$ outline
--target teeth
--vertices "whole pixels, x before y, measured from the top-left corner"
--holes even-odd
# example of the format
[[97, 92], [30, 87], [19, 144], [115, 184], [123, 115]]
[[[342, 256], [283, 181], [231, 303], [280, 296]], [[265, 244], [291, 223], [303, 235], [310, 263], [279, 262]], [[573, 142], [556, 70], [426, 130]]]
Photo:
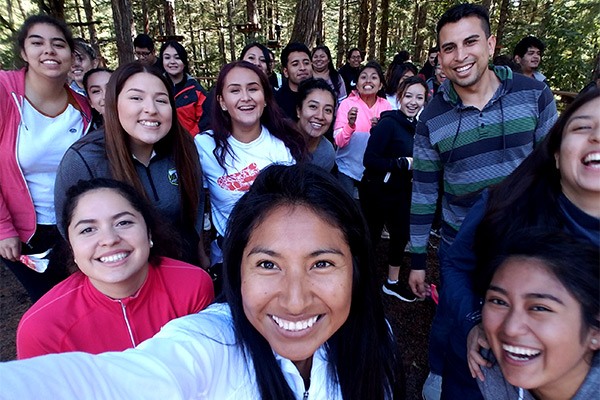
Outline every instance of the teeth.
[[583, 163], [587, 165], [590, 163], [596, 163], [600, 161], [600, 153], [592, 153], [588, 155], [583, 159]]
[[[542, 351], [519, 347], [508, 345], [502, 345], [503, 350], [508, 351], [506, 352], [511, 353], [512, 358], [519, 359], [526, 359], [539, 355]], [[524, 357], [515, 357], [517, 356], [526, 356]]]
[[129, 253], [125, 253], [127, 252], [123, 253], [120, 253], [109, 256], [104, 257], [100, 257], [99, 260], [104, 263], [107, 262], [116, 262], [121, 260], [127, 257]]
[[472, 66], [472, 64], [469, 64], [469, 65], [462, 67], [456, 68], [457, 72], [463, 72], [471, 68]]
[[46, 60], [41, 63], [45, 64], [58, 64], [58, 62], [54, 60]]
[[278, 317], [272, 314], [272, 319], [276, 322], [279, 327], [285, 330], [290, 331], [297, 331], [304, 330], [308, 328], [312, 327], [319, 317], [317, 316], [312, 317], [306, 320], [294, 322], [285, 320]]
[[366, 85], [364, 86], [363, 87], [363, 88], [369, 90], [374, 88], [375, 87], [370, 85]]
[[315, 129], [319, 129], [324, 125], [317, 123], [311, 123], [311, 126]]
[[151, 127], [155, 127], [159, 126], [159, 122], [155, 121], [143, 121], [143, 120], [138, 122], [142, 125]]
[[252, 106], [246, 106], [242, 107], [240, 107], [238, 108], [242, 111], [249, 111], [254, 109], [254, 107]]

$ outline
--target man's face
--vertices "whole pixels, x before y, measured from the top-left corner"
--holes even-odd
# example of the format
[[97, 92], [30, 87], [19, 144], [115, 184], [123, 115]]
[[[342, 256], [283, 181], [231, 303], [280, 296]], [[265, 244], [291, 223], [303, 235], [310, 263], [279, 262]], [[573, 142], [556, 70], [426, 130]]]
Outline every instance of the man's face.
[[309, 54], [299, 51], [289, 53], [286, 67], [283, 70], [284, 75], [288, 80], [290, 84], [290, 88], [295, 91], [297, 90], [297, 86], [303, 81], [313, 76], [312, 64]]
[[349, 60], [348, 58], [348, 61], [350, 66], [354, 68], [359, 68], [362, 61], [362, 56], [360, 52], [361, 51], [356, 50], [351, 53]]
[[440, 51], [438, 57], [444, 73], [455, 85], [466, 88], [477, 85], [488, 69], [488, 61], [495, 48], [496, 40], [494, 36], [487, 38], [480, 19], [474, 16], [470, 16], [453, 23], [449, 23], [443, 26], [439, 34]]
[[155, 63], [156, 59], [155, 53], [147, 48], [135, 47], [134, 48], [134, 52], [137, 60], [144, 64], [151, 65]]
[[436, 52], [429, 54], [428, 59], [429, 63], [433, 66], [435, 66], [435, 58], [437, 57], [438, 53]]
[[542, 57], [540, 49], [533, 47], [529, 47], [527, 51], [523, 57], [515, 56], [515, 61], [520, 64], [524, 72], [534, 71], [538, 68], [541, 61], [541, 57]]

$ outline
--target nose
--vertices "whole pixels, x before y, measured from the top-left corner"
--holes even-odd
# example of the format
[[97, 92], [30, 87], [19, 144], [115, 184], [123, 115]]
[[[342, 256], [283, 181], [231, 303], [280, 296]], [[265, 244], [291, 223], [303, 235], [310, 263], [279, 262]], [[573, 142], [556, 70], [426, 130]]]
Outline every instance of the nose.
[[464, 48], [466, 47], [459, 45], [457, 45], [455, 53], [455, 58], [457, 61], [461, 61], [465, 59], [468, 53], [467, 49]]
[[104, 229], [101, 233], [99, 244], [103, 246], [111, 246], [119, 242], [120, 241], [120, 237], [117, 232], [113, 229]]
[[600, 142], [600, 124], [597, 123], [595, 129], [592, 129], [589, 139], [592, 142], [596, 142], [596, 143]]
[[527, 322], [525, 313], [521, 311], [512, 309], [507, 313], [503, 323], [503, 333], [508, 337], [516, 337], [525, 334], [527, 331]]
[[156, 105], [154, 101], [155, 100], [150, 97], [144, 99], [143, 107], [144, 107], [143, 111], [150, 114], [154, 114], [158, 112], [157, 111]]
[[288, 313], [297, 315], [301, 314], [306, 310], [311, 298], [310, 282], [308, 282], [308, 277], [303, 273], [292, 272], [288, 270], [284, 279], [280, 300], [281, 305]]

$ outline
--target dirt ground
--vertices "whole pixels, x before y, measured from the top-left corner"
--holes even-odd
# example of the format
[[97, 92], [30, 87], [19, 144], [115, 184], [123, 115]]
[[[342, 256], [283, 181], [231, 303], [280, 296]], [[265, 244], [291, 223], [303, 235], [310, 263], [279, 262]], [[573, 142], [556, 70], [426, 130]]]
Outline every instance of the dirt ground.
[[[413, 303], [406, 303], [389, 296], [383, 295], [384, 305], [388, 319], [398, 339], [398, 343], [402, 353], [406, 384], [406, 400], [421, 400], [421, 387], [428, 374], [427, 357], [428, 348], [427, 343], [431, 322], [435, 311], [435, 305], [431, 300]], [[15, 359], [15, 336], [16, 328], [21, 317], [30, 305], [26, 292], [10, 271], [0, 262], [0, 362]], [[383, 239], [377, 249], [377, 273], [379, 281], [383, 282], [387, 272], [386, 258], [388, 241]], [[428, 276], [428, 281], [438, 282], [438, 271], [436, 258], [433, 254], [434, 250], [430, 249]], [[407, 279], [408, 270], [403, 270], [401, 274], [401, 279]]]

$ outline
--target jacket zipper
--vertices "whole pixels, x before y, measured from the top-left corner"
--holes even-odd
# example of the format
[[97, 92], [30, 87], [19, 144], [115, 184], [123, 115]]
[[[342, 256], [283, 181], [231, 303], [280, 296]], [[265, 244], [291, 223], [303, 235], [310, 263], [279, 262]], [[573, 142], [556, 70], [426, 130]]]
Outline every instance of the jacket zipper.
[[303, 400], [308, 400], [309, 392], [307, 391], [309, 390], [305, 391], [303, 396]]
[[124, 318], [127, 328], [132, 345], [135, 349], [136, 345], [135, 340], [134, 340], [132, 331], [128, 318], [126, 310], [126, 305], [120, 300], [118, 300], [121, 306]]

